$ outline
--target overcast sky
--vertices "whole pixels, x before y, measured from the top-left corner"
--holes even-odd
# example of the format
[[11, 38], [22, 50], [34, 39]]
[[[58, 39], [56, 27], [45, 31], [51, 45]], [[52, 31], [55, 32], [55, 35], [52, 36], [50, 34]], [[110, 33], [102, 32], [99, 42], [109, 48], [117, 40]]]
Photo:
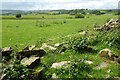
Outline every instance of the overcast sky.
[[84, 8], [85, 10], [85, 8], [90, 9], [116, 9], [118, 8], [118, 4], [119, 0], [35, 0], [37, 1], [33, 0], [2, 0], [2, 9], [7, 9], [22, 10], [47, 10], [62, 9], [80, 9]]

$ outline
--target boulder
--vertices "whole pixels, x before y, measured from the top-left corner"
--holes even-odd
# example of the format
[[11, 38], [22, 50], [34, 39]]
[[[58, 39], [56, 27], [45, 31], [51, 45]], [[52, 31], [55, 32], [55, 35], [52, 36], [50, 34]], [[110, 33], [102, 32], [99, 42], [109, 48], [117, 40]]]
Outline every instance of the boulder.
[[101, 63], [97, 66], [93, 69], [101, 69], [107, 67], [108, 67], [109, 63], [107, 62], [103, 62]]
[[113, 20], [115, 19], [112, 19], [108, 21], [108, 22], [101, 26], [96, 26], [98, 27], [94, 26], [95, 27], [94, 30], [98, 31], [107, 30], [107, 31], [113, 28], [120, 27], [118, 26], [120, 22], [119, 23], [119, 19]]
[[22, 59], [21, 61], [21, 65], [22, 64], [27, 67], [29, 68], [33, 68], [34, 67], [38, 64], [40, 63], [40, 58], [39, 57], [31, 56], [28, 58], [27, 57]]
[[13, 49], [10, 47], [6, 47], [2, 49], [2, 56], [10, 56], [11, 52], [12, 54]]
[[55, 51], [57, 48], [50, 46], [45, 43], [43, 43], [41, 48], [40, 49], [52, 51]]
[[27, 46], [22, 50], [33, 50], [36, 46], [37, 45], [33, 45], [29, 46]]
[[52, 68], [60, 68], [64, 65], [70, 63], [72, 61], [63, 61], [61, 62], [53, 63], [51, 67]]
[[2, 76], [2, 63], [0, 63], [0, 76]]
[[45, 55], [46, 52], [42, 49], [37, 49], [39, 50], [23, 50], [18, 53], [24, 58], [25, 57], [30, 57], [32, 55], [36, 55], [40, 57], [43, 57], [41, 56]]
[[93, 62], [88, 60], [84, 62], [87, 64], [93, 64]]
[[104, 57], [110, 59], [112, 54], [111, 50], [107, 48], [102, 50], [97, 54], [101, 57]]
[[106, 49], [101, 50], [98, 54], [100, 57], [104, 57], [108, 59], [113, 61], [117, 61], [119, 64], [119, 59], [120, 57], [118, 55], [114, 54], [113, 54], [111, 50], [106, 48]]
[[55, 47], [59, 47], [63, 45], [64, 44], [66, 43], [64, 42], [60, 43], [57, 43], [53, 46]]
[[58, 80], [59, 77], [54, 73], [53, 73], [51, 78], [54, 80]]
[[34, 80], [45, 79], [45, 77], [43, 73], [43, 68], [42, 68], [38, 70], [36, 70], [34, 71], [31, 76], [31, 80]]
[[85, 31], [83, 31], [78, 34], [82, 35], [86, 35], [88, 33]]

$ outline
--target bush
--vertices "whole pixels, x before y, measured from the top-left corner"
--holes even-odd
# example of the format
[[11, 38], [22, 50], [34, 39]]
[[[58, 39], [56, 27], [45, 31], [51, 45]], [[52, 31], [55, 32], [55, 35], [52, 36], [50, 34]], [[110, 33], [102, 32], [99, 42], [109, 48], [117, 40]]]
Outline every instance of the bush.
[[24, 66], [19, 62], [21, 61], [17, 59], [17, 57], [16, 53], [12, 53], [11, 58], [12, 56], [11, 62], [10, 60], [9, 64], [6, 64], [4, 58], [3, 60], [4, 64], [3, 62], [3, 76], [4, 74], [3, 79], [4, 80], [28, 80], [29, 79], [32, 72], [30, 71], [33, 71], [29, 69]]
[[92, 67], [90, 65], [86, 64], [84, 59], [78, 59], [80, 60], [75, 60], [71, 61], [71, 63], [65, 65], [61, 68], [55, 70], [55, 74], [60, 78], [87, 78], [85, 77], [89, 78], [89, 76], [92, 72]]
[[21, 18], [22, 17], [21, 14], [16, 14], [16, 18]]
[[75, 18], [84, 18], [84, 15], [82, 14], [75, 14]]
[[28, 80], [30, 76], [31, 73], [29, 69], [23, 66], [20, 62], [21, 61], [13, 61], [15, 62], [11, 62], [13, 63], [5, 66], [4, 65], [3, 72], [5, 74], [4, 79], [7, 80], [5, 79], [16, 80]]
[[79, 52], [80, 51], [85, 51], [88, 47], [88, 41], [86, 37], [76, 37], [72, 39], [68, 42], [70, 50], [71, 49]]
[[119, 45], [120, 43], [120, 30], [118, 29], [111, 29], [113, 30], [99, 32], [96, 36], [95, 34], [94, 37], [90, 39], [89, 44], [91, 44], [93, 46], [97, 44], [102, 43], [104, 45], [106, 45], [110, 47], [112, 46], [116, 47], [120, 49]]

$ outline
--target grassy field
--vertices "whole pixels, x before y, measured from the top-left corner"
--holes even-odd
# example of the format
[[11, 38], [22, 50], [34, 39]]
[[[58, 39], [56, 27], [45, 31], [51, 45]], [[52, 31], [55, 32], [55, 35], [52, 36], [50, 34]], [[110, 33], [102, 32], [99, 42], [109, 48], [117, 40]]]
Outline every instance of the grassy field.
[[[64, 19], [62, 18], [66, 19], [64, 18], [70, 18], [70, 17], [74, 18], [74, 16], [66, 14], [57, 15], [43, 14], [36, 14], [38, 15], [32, 14], [28, 14], [26, 15], [22, 15], [22, 18], [20, 19], [44, 19], [42, 18], [44, 15], [44, 18], [51, 19]], [[5, 15], [0, 17], [2, 17], [2, 19], [16, 19], [15, 15]]]
[[[5, 21], [3, 18], [2, 23], [2, 47], [10, 46], [13, 47], [15, 45], [24, 46], [29, 44], [33, 44], [42, 39], [48, 40], [53, 38], [62, 37], [63, 37], [70, 34], [76, 33], [82, 30], [92, 30], [93, 28], [93, 24], [101, 24], [105, 23], [107, 19], [112, 18], [117, 18], [117, 16], [113, 15], [105, 15], [97, 16], [93, 15], [88, 18], [78, 19], [60, 19], [58, 18], [59, 16], [57, 18], [59, 19], [52, 19], [36, 20], [9, 20], [5, 19]], [[65, 16], [66, 15], [62, 16], [65, 17]]]
[[[87, 17], [80, 19], [71, 18], [73, 19], [67, 19], [65, 18], [70, 16], [68, 15], [58, 15], [52, 16], [54, 15], [45, 16], [46, 19], [37, 19], [43, 15], [29, 15], [23, 16], [23, 19], [15, 19], [15, 17], [13, 16], [3, 16], [2, 25], [2, 47], [14, 47], [16, 44], [20, 50], [21, 49], [26, 46], [29, 45], [36, 44], [39, 42], [49, 42], [50, 44], [51, 40], [53, 43], [57, 43], [66, 41], [66, 36], [75, 34], [79, 35], [78, 33], [83, 30], [90, 32], [91, 34], [95, 34], [98, 32], [93, 31], [94, 26], [93, 26], [94, 24], [103, 25], [109, 19], [117, 19], [118, 17], [117, 15], [108, 14], [104, 15], [90, 15], [88, 19]], [[97, 54], [100, 50], [105, 48], [109, 48], [115, 52], [117, 54], [119, 54], [120, 50], [115, 47], [111, 47], [102, 43], [97, 44], [99, 45], [92, 46], [95, 50], [96, 51], [88, 52], [78, 52], [70, 50], [66, 50], [64, 53], [65, 54], [61, 54], [49, 52], [43, 57], [41, 58], [41, 62], [39, 63], [37, 67], [34, 68], [34, 70], [38, 70], [41, 68], [41, 64], [43, 64], [46, 66], [44, 72], [45, 70], [45, 75], [48, 76], [49, 74], [53, 74], [51, 70], [49, 72], [49, 70], [51, 66], [54, 62], [66, 61], [71, 61], [74, 59], [82, 59], [84, 58], [93, 62], [92, 67], [92, 68], [96, 68], [95, 67], [103, 62], [108, 61], [108, 60], [99, 56], [97, 56]], [[104, 78], [108, 76], [112, 77], [110, 78], [117, 77], [118, 75], [118, 66], [115, 62], [109, 61], [109, 66], [99, 70], [93, 70], [92, 74], [92, 78]], [[62, 77], [64, 78], [68, 78], [68, 76], [65, 76], [63, 72]], [[73, 70], [75, 69], [77, 68], [73, 68]], [[107, 71], [111, 70], [110, 71], [110, 72]]]

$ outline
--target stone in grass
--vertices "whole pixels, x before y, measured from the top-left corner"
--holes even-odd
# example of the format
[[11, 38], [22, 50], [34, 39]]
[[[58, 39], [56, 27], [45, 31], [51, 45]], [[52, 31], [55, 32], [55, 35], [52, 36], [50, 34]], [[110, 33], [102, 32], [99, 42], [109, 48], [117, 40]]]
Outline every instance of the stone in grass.
[[47, 44], [48, 43], [43, 43], [41, 48], [40, 49], [51, 51], [53, 51], [54, 52], [57, 48], [54, 47]]
[[51, 68], [60, 68], [64, 65], [70, 63], [72, 61], [64, 61], [60, 62], [57, 62], [52, 64]]
[[108, 67], [109, 63], [106, 61], [99, 64], [99, 65], [94, 68], [95, 69], [99, 69], [97, 70], [102, 69], [104, 69], [102, 68]]
[[65, 42], [61, 42], [63, 43], [57, 43], [53, 46], [58, 47], [59, 47], [65, 44]]
[[101, 57], [104, 57], [110, 59], [110, 58], [112, 54], [111, 50], [107, 48], [105, 49], [99, 50], [101, 51], [97, 54]]
[[43, 70], [44, 70], [44, 68], [40, 68], [42, 69], [36, 70], [34, 71], [31, 76], [31, 79], [34, 80], [44, 79], [45, 78]]
[[21, 61], [21, 65], [22, 64], [27, 67], [30, 68], [31, 68], [35, 67], [38, 63], [39, 65], [40, 59], [39, 57], [31, 56], [28, 58], [27, 57], [22, 59]]
[[6, 47], [2, 49], [2, 56], [10, 56], [11, 52], [12, 54], [13, 49], [10, 47]]
[[33, 50], [36, 46], [37, 45], [33, 45], [29, 46], [27, 46], [22, 50]]
[[106, 48], [106, 49], [101, 50], [98, 54], [100, 57], [104, 57], [108, 59], [113, 61], [117, 61], [119, 63], [118, 59], [119, 61], [119, 56], [118, 56], [114, 54], [113, 53], [111, 50]]
[[88, 60], [84, 62], [87, 64], [93, 64], [93, 62]]
[[32, 55], [36, 55], [40, 57], [44, 56], [46, 52], [42, 49], [37, 49], [39, 50], [23, 50], [18, 53], [24, 58], [25, 57], [30, 57]]

